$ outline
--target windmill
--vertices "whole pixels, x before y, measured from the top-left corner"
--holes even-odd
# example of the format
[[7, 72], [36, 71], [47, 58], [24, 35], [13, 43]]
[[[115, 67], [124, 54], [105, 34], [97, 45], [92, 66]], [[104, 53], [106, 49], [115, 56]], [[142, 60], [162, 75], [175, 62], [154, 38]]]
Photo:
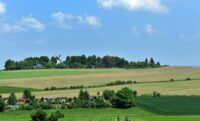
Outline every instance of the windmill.
[[55, 56], [56, 60], [56, 64], [58, 65], [62, 62], [60, 58], [61, 58], [61, 55], [56, 56], [58, 55]]

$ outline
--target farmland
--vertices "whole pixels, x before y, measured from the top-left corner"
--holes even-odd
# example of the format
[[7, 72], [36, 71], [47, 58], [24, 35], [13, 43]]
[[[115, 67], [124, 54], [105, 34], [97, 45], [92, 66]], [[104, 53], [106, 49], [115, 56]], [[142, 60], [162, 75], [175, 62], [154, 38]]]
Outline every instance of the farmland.
[[[123, 85], [107, 87], [101, 87], [91, 88], [87, 90], [94, 95], [98, 92], [102, 92], [102, 90], [106, 89], [110, 89], [117, 90], [123, 87], [129, 87], [138, 91], [139, 95], [150, 94], [154, 91], [159, 91], [163, 95], [199, 95], [200, 89], [199, 87], [200, 83], [200, 69], [194, 68], [172, 67], [162, 67], [164, 68], [146, 69], [85, 69], [51, 70], [35, 70], [13, 71], [8, 71], [4, 72], [4, 71], [0, 72], [1, 77], [0, 81], [0, 85], [6, 87], [6, 86], [20, 88], [30, 88], [38, 90], [42, 90], [47, 87], [51, 87], [53, 86], [58, 87], [62, 87], [82, 85], [86, 86], [93, 85], [99, 85], [118, 80], [134, 80], [138, 82], [147, 82], [145, 83], [139, 83], [128, 85]], [[68, 96], [70, 97], [77, 96], [79, 89], [73, 90], [67, 90], [45, 91], [37, 91], [32, 93], [38, 97], [41, 97], [46, 95], [51, 96]], [[193, 80], [187, 81], [161, 82], [164, 81], [169, 81], [170, 79], [179, 80], [184, 80], [189, 77]], [[8, 96], [8, 93], [0, 92], [4, 96]], [[21, 97], [22, 93], [17, 93], [17, 97]], [[149, 83], [153, 81], [155, 83]]]
[[[200, 107], [199, 103], [200, 99], [200, 69], [196, 68], [176, 67], [162, 67], [164, 68], [144, 69], [71, 69], [58, 69], [11, 71], [0, 71], [0, 94], [4, 97], [8, 97], [11, 92], [15, 92], [18, 98], [22, 97], [22, 93], [24, 89], [30, 89], [37, 99], [43, 96], [60, 97], [71, 97], [78, 96], [80, 89], [58, 90], [44, 91], [44, 88], [53, 86], [58, 87], [62, 87], [82, 85], [86, 86], [93, 85], [104, 85], [107, 83], [119, 80], [125, 80], [123, 81], [133, 80], [138, 83], [129, 84], [108, 86], [89, 88], [86, 90], [92, 95], [96, 95], [98, 91], [102, 95], [102, 91], [107, 89], [116, 91], [124, 87], [128, 87], [134, 90], [137, 90], [139, 97], [136, 98], [136, 107], [128, 109], [114, 109], [110, 108], [106, 109], [78, 109], [60, 110], [65, 114], [65, 118], [59, 120], [62, 121], [116, 121], [118, 114], [123, 119], [127, 116], [134, 121], [196, 121], [200, 120]], [[10, 121], [14, 119], [17, 121], [25, 121], [30, 120], [30, 115], [36, 110], [26, 111], [18, 110], [20, 111], [15, 111], [0, 113], [0, 121]], [[161, 97], [156, 98], [149, 96], [142, 96], [145, 95], [149, 95], [153, 93], [153, 91], [157, 91], [161, 93]], [[46, 110], [47, 114], [56, 110]], [[188, 81], [187, 78], [191, 78]]]

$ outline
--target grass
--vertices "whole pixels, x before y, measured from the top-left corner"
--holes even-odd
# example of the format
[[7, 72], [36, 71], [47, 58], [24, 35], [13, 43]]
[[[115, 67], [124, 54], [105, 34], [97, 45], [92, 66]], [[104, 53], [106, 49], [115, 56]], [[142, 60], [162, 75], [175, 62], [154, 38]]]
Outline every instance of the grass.
[[164, 96], [162, 97], [139, 97], [136, 99], [137, 103], [138, 106], [147, 111], [158, 114], [163, 115], [200, 115], [200, 104], [199, 106], [200, 97], [198, 96]]
[[[58, 76], [75, 75], [92, 74], [104, 73], [109, 72], [110, 69], [45, 69], [41, 70], [29, 70], [13, 71], [0, 71], [0, 79], [9, 79], [26, 78], [43, 77]], [[110, 71], [115, 71], [114, 69]]]
[[[99, 92], [102, 93], [103, 90], [114, 90], [116, 91], [124, 87], [128, 87], [134, 90], [138, 91], [138, 95], [148, 94], [152, 94], [154, 92], [152, 91], [157, 91], [161, 93], [161, 95], [188, 95], [186, 96], [195, 95], [200, 95], [200, 90], [199, 86], [200, 84], [200, 80], [191, 80], [189, 81], [178, 81], [170, 82], [144, 83], [133, 84], [114, 86], [110, 86], [93, 88], [89, 88], [87, 89], [90, 94], [92, 95], [96, 95], [98, 91]], [[78, 96], [80, 89], [75, 89], [73, 90], [64, 90], [46, 91], [41, 91], [33, 92], [34, 95], [38, 98], [40, 98], [44, 96], [61, 97], [71, 97]], [[10, 94], [3, 93], [2, 96], [4, 97], [8, 97], [9, 95]], [[22, 95], [22, 93], [16, 93], [17, 97], [21, 97]]]
[[176, 80], [183, 79], [189, 77], [193, 79], [200, 78], [200, 69], [192, 68], [170, 67], [164, 67], [166, 68], [144, 69], [91, 69], [77, 69], [79, 70], [74, 69], [66, 70], [67, 69], [61, 70], [34, 70], [20, 71], [16, 71], [0, 72], [0, 85], [3, 86], [24, 87], [40, 89], [44, 89], [44, 88], [53, 86], [58, 87], [65, 87], [81, 85], [89, 86], [90, 85], [100, 85], [105, 84], [112, 81], [123, 80], [127, 81], [128, 80], [135, 80], [138, 82], [160, 81], [165, 80], [169, 80], [172, 78]]
[[9, 93], [13, 92], [17, 93], [21, 93], [26, 89], [28, 89], [35, 92], [38, 91], [42, 91], [38, 89], [28, 88], [14, 87], [4, 86], [0, 86], [0, 93]]
[[[137, 98], [137, 107], [128, 109], [80, 109], [60, 110], [65, 114], [65, 118], [58, 121], [116, 121], [118, 114], [123, 120], [127, 116], [134, 121], [196, 121], [200, 120], [200, 107], [198, 102], [200, 98], [200, 97], [186, 97], [175, 96], [171, 97], [162, 97], [158, 98], [148, 97], [141, 97]], [[11, 121], [15, 118], [15, 121], [26, 121], [30, 120], [30, 116], [34, 111], [12, 111], [14, 112], [10, 112], [0, 113], [0, 121]], [[54, 111], [56, 110], [49, 110], [45, 112], [49, 113]]]
[[[199, 89], [200, 81], [200, 69], [194, 68], [170, 67], [165, 68], [147, 69], [82, 69], [46, 70], [36, 70], [14, 71], [7, 71], [9, 72], [1, 71], [0, 74], [0, 93], [3, 97], [7, 97], [11, 91], [16, 93], [17, 97], [22, 97], [22, 91], [26, 88], [31, 88], [34, 94], [38, 98], [44, 96], [63, 97], [61, 96], [73, 97], [78, 95], [80, 89], [72, 90], [42, 91], [39, 90], [52, 86], [59, 87], [63, 87], [81, 85], [99, 85], [104, 84], [118, 80], [135, 80], [138, 82], [144, 82], [134, 84], [93, 88], [87, 89], [92, 95], [96, 95], [97, 92], [101, 92], [106, 89], [118, 90], [124, 87], [129, 87], [129, 88], [137, 90], [139, 95], [148, 94], [152, 94], [153, 91], [157, 91], [161, 93], [161, 98], [145, 97], [139, 97], [136, 99], [137, 107], [129, 109], [83, 109], [61, 110], [65, 115], [65, 118], [59, 121], [116, 121], [117, 116], [120, 115], [123, 119], [128, 115], [132, 121], [200, 121], [200, 107], [199, 103], [200, 99], [200, 87]], [[0, 121], [26, 121], [30, 120], [30, 115], [35, 111], [15, 111], [9, 112], [0, 113]], [[175, 81], [171, 82], [165, 80], [169, 80], [172, 78], [175, 80], [183, 80], [189, 77], [193, 80], [187, 81]], [[56, 110], [48, 110], [47, 112], [49, 113]], [[164, 95], [173, 95], [171, 96], [163, 96]], [[163, 80], [166, 82], [159, 82]], [[188, 95], [186, 96], [179, 96], [181, 95]], [[196, 96], [189, 96], [191, 95], [198, 95]]]

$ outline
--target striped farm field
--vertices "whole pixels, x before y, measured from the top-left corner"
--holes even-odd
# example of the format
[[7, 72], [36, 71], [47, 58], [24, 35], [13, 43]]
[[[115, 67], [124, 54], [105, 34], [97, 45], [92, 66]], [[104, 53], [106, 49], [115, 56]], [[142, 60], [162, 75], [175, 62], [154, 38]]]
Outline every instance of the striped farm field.
[[[139, 83], [127, 85], [123, 85], [107, 87], [100, 87], [87, 89], [90, 93], [94, 95], [98, 92], [101, 92], [106, 89], [110, 89], [117, 90], [123, 87], [129, 87], [133, 89], [137, 90], [139, 95], [148, 94], [152, 94], [153, 91], [157, 91], [164, 95], [200, 95], [200, 87], [199, 89], [200, 81], [200, 68], [172, 67], [162, 67], [164, 68], [144, 69], [63, 69], [41, 70], [36, 70], [14, 71], [4, 71], [0, 72], [1, 77], [0, 81], [0, 85], [4, 87], [29, 88], [38, 90], [42, 90], [47, 87], [53, 87], [51, 86], [60, 87], [65, 87], [81, 85], [87, 86], [92, 85], [98, 85], [105, 84], [109, 82], [120, 80], [134, 80], [137, 82], [148, 82], [146, 83]], [[46, 95], [55, 97], [60, 96], [65, 96], [70, 97], [77, 96], [79, 89], [73, 90], [67, 90], [45, 91], [37, 91], [32, 93], [38, 97], [46, 96]], [[182, 81], [166, 82], [162, 83], [159, 81], [169, 81], [170, 79], [179, 80], [185, 80], [187, 77], [192, 79], [189, 81]], [[20, 92], [16, 95], [21, 98], [22, 93], [13, 88], [12, 92]], [[5, 92], [0, 92], [4, 96], [9, 96], [9, 91]], [[147, 83], [152, 81], [155, 83]], [[13, 75], [10, 78], [9, 75]]]

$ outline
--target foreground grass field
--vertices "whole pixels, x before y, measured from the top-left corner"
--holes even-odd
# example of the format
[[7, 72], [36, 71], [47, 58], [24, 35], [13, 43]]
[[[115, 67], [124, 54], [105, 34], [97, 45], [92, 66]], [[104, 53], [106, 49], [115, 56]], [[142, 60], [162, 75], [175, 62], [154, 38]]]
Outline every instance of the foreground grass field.
[[[127, 116], [134, 121], [199, 121], [200, 119], [200, 107], [199, 103], [200, 97], [182, 97], [178, 96], [174, 97], [162, 97], [158, 98], [148, 97], [140, 97], [136, 99], [137, 108], [125, 109], [84, 109], [60, 110], [65, 114], [65, 118], [60, 120], [61, 121], [116, 121], [116, 119], [119, 114], [122, 119], [123, 119]], [[13, 119], [16, 121], [26, 121], [30, 120], [30, 116], [34, 111], [13, 111], [15, 112], [10, 112], [0, 113], [0, 121], [13, 121]], [[54, 111], [56, 110], [49, 110], [45, 112], [49, 113]]]

